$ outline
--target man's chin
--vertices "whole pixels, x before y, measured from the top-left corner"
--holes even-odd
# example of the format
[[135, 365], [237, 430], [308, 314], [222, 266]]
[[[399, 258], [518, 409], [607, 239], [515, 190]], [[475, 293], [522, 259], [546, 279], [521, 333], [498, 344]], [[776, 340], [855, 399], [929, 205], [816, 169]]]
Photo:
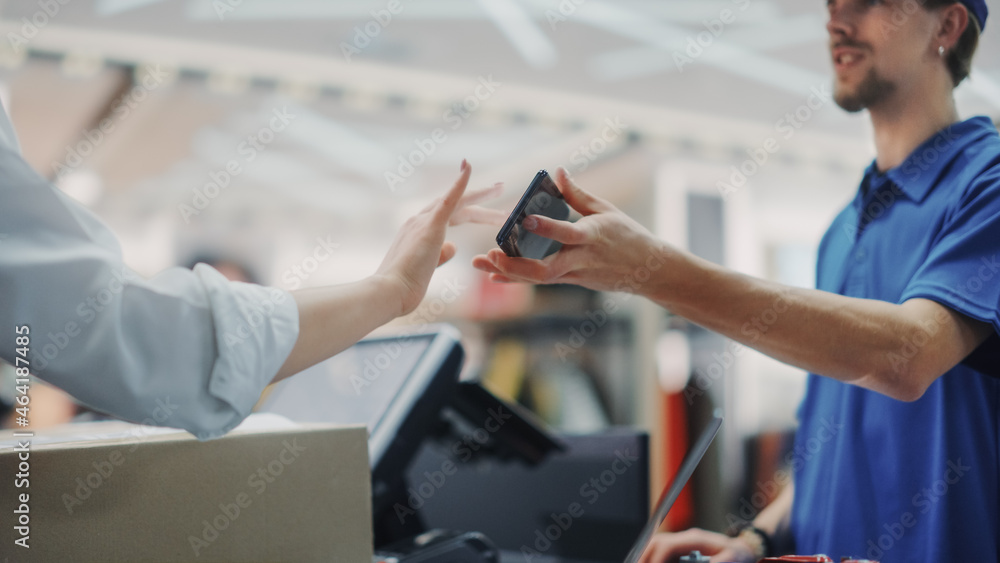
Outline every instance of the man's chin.
[[835, 81], [833, 98], [836, 104], [847, 112], [856, 113], [866, 109], [870, 109], [885, 105], [892, 100], [897, 90], [896, 84], [881, 77], [872, 68], [861, 82], [847, 84], [839, 80]]
[[862, 96], [860, 95], [857, 87], [849, 87], [839, 81], [835, 81], [833, 97], [834, 102], [842, 109], [850, 113], [858, 113], [866, 108], [866, 104]]
[[850, 113], [856, 113], [860, 112], [866, 108], [866, 104], [857, 96], [849, 93], [835, 92], [834, 96], [834, 100], [837, 105], [844, 110]]

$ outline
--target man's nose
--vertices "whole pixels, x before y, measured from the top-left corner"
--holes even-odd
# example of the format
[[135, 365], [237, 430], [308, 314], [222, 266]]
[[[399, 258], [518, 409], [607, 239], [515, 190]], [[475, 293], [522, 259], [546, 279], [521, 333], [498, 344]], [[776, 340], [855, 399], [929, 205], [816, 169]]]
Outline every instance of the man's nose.
[[850, 36], [853, 32], [855, 23], [855, 19], [857, 15], [852, 2], [848, 0], [832, 0], [828, 6], [829, 20], [826, 26], [828, 32], [831, 37], [846, 36]]

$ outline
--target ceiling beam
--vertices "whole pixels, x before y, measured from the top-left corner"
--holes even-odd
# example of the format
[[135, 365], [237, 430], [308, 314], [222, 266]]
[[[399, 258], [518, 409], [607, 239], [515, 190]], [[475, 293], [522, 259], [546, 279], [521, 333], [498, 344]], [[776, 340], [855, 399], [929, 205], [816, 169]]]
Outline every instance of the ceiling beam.
[[[607, 118], [618, 118], [629, 125], [629, 130], [648, 138], [731, 153], [735, 149], [759, 145], [766, 139], [775, 135], [773, 124], [678, 110], [660, 105], [641, 103], [509, 82], [501, 75], [466, 76], [362, 61], [347, 62], [339, 58], [147, 34], [86, 29], [52, 23], [29, 46], [36, 52], [60, 55], [83, 52], [100, 54], [111, 62], [129, 65], [165, 63], [184, 70], [212, 74], [221, 72], [283, 82], [309, 83], [352, 91], [362, 84], [367, 94], [400, 97], [419, 103], [446, 107], [473, 95], [481, 84], [490, 78], [498, 84], [488, 101], [489, 112], [510, 115], [529, 115], [544, 123], [581, 123], [595, 125]], [[828, 163], [835, 159], [850, 168], [870, 160], [869, 150], [853, 138], [802, 129], [797, 134], [795, 144], [783, 148], [784, 154], [798, 161]], [[18, 23], [0, 19], [0, 34], [16, 30]]]

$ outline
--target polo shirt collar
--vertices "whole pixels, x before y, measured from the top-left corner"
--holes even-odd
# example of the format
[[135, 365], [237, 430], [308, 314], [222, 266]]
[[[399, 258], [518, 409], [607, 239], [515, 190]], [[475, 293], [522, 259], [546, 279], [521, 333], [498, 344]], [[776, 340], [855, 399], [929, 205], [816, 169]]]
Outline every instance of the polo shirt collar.
[[978, 139], [996, 131], [989, 117], [981, 116], [953, 124], [938, 132], [922, 144], [900, 165], [883, 174], [879, 173], [874, 160], [866, 171], [865, 176], [872, 188], [877, 189], [887, 180], [899, 187], [910, 199], [918, 203], [924, 200], [941, 176], [951, 163], [965, 148]]

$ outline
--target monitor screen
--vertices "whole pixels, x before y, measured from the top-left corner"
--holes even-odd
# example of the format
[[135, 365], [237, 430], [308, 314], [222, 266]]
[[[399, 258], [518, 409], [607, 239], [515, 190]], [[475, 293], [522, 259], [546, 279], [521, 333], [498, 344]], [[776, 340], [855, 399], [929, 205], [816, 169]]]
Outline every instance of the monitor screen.
[[374, 432], [392, 400], [398, 395], [406, 378], [413, 372], [432, 341], [431, 334], [400, 339], [379, 339], [362, 341], [334, 357], [275, 385], [260, 409], [279, 414], [297, 422], [313, 423], [366, 424], [370, 433]]
[[262, 401], [259, 410], [282, 415], [296, 422], [310, 423], [365, 424], [369, 433], [368, 447], [372, 478], [374, 511], [378, 512], [391, 504], [405, 475], [405, 471], [423, 440], [439, 424], [440, 410], [452, 399], [464, 356], [457, 329], [446, 325], [434, 325], [419, 333], [402, 336], [370, 338], [360, 342], [336, 356], [275, 385]]

